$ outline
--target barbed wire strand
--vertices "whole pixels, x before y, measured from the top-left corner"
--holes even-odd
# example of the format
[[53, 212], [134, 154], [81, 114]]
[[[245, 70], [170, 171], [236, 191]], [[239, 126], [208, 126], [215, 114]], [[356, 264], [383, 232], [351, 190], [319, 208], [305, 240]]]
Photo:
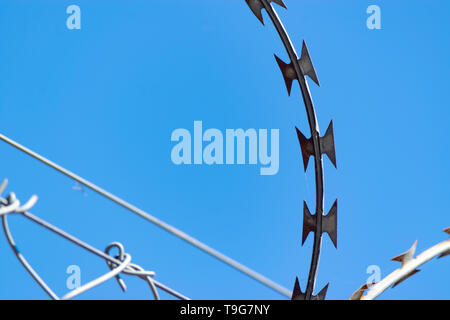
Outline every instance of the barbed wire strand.
[[[26, 270], [38, 284], [52, 299], [59, 300], [59, 298], [32, 267], [19, 250], [12, 235], [8, 224], [7, 215], [17, 213], [40, 225], [50, 231], [60, 236], [93, 254], [106, 260], [111, 271], [104, 275], [66, 294], [62, 299], [70, 299], [114, 277], [121, 273], [138, 276], [145, 279], [149, 284], [155, 299], [160, 299], [156, 291], [156, 287], [177, 298], [183, 300], [191, 300], [182, 294], [170, 288], [154, 279], [148, 279], [156, 274], [151, 271], [146, 271], [139, 266], [131, 263], [131, 256], [123, 253], [124, 261], [114, 258], [64, 231], [32, 214], [26, 210], [36, 202], [37, 197], [33, 196], [24, 207], [19, 208], [20, 202], [15, 199], [15, 195], [11, 193], [9, 199], [0, 198], [0, 215], [2, 219], [3, 229], [8, 242], [14, 253], [20, 262]], [[116, 241], [107, 247], [107, 251], [110, 246], [119, 244]], [[124, 250], [120, 243], [122, 253]]]
[[248, 276], [285, 296], [291, 298], [291, 291], [259, 273], [242, 264], [200, 241], [177, 228], [153, 216], [141, 209], [133, 205], [111, 193], [55, 163], [0, 133], [0, 139], [10, 145], [39, 161], [68, 177], [74, 180], [128, 210], [181, 239], [185, 241], [226, 264], [238, 270]]

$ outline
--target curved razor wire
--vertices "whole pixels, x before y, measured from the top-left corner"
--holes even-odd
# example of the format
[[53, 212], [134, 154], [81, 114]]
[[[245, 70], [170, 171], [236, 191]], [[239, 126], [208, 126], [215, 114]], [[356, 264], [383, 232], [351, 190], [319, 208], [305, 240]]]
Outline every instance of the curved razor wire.
[[[350, 298], [350, 300], [374, 300], [381, 294], [392, 286], [392, 288], [396, 286], [408, 278], [419, 272], [418, 267], [428, 262], [436, 257], [441, 258], [450, 255], [450, 239], [437, 244], [421, 253], [414, 259], [415, 250], [416, 252], [417, 240], [408, 251], [393, 258], [390, 260], [401, 262], [403, 267], [395, 270], [379, 282], [372, 285], [365, 284], [358, 289]], [[443, 231], [450, 235], [450, 228], [443, 229]], [[363, 294], [367, 291], [366, 295]]]
[[321, 300], [325, 299], [328, 283], [317, 295], [313, 294], [316, 280], [323, 233], [328, 233], [335, 247], [337, 248], [337, 200], [335, 201], [328, 214], [324, 216], [324, 186], [322, 154], [326, 154], [336, 168], [336, 160], [334, 143], [333, 122], [331, 121], [325, 135], [321, 138], [314, 106], [305, 75], [319, 85], [318, 79], [304, 40], [300, 60], [294, 47], [280, 19], [271, 4], [272, 1], [286, 9], [282, 0], [246, 0], [247, 4], [259, 20], [264, 24], [262, 9], [266, 10], [280, 37], [290, 59], [290, 63], [286, 64], [275, 55], [275, 59], [280, 68], [284, 78], [288, 93], [290, 95], [293, 80], [297, 80], [299, 84], [307, 115], [311, 136], [308, 140], [296, 126], [296, 130], [301, 149], [305, 173], [310, 156], [314, 156], [315, 162], [316, 205], [315, 212], [312, 216], [304, 200], [303, 205], [303, 225], [302, 246], [310, 232], [314, 232], [314, 239], [312, 256], [306, 291], [302, 293], [297, 276], [292, 295], [292, 299], [301, 300]]
[[[2, 220], [3, 228], [7, 240], [15, 255], [26, 270], [38, 284], [52, 299], [59, 300], [59, 298], [32, 267], [23, 255], [18, 249], [9, 227], [7, 216], [9, 214], [19, 214], [40, 225], [75, 244], [80, 247], [104, 259], [111, 271], [71, 291], [61, 298], [64, 300], [73, 298], [107, 281], [112, 278], [120, 279], [119, 284], [124, 292], [126, 288], [125, 284], [119, 276], [120, 273], [137, 276], [146, 281], [149, 285], [155, 299], [159, 300], [158, 288], [178, 299], [183, 300], [189, 300], [189, 298], [153, 279], [156, 274], [152, 271], [147, 271], [135, 264], [131, 263], [131, 256], [125, 252], [122, 244], [118, 242], [113, 242], [106, 248], [105, 253], [97, 249], [28, 212], [37, 201], [37, 197], [33, 196], [24, 206], [20, 207], [20, 201], [16, 199], [15, 193], [11, 193], [6, 199], [0, 198], [0, 216]], [[119, 250], [119, 255], [115, 257], [109, 256], [109, 250], [116, 246]], [[6, 186], [6, 179], [0, 189], [2, 192]]]

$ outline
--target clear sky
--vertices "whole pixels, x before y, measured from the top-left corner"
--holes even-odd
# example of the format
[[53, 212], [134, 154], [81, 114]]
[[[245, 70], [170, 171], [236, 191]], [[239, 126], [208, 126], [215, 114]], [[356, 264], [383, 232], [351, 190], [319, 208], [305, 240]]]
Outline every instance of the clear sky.
[[[301, 247], [302, 200], [314, 211], [314, 177], [311, 163], [305, 176], [295, 126], [310, 136], [305, 111], [296, 82], [289, 98], [273, 53], [288, 62], [283, 46], [265, 12], [266, 27], [260, 24], [243, 0], [172, 0], [21, 1], [3, 0], [0, 4], [0, 132], [12, 138], [199, 239], [288, 288], [292, 288], [297, 275], [304, 290], [311, 257], [312, 237]], [[449, 0], [419, 1], [382, 0], [363, 1], [285, 0], [288, 10], [275, 7], [299, 53], [303, 38], [307, 43], [322, 87], [309, 82], [322, 133], [333, 118], [338, 171], [324, 158], [326, 211], [338, 197], [338, 251], [325, 234], [317, 282], [317, 290], [330, 281], [328, 299], [347, 299], [369, 276], [365, 270], [372, 265], [379, 266], [383, 277], [400, 265], [388, 259], [404, 252], [418, 239], [418, 252], [448, 238], [441, 230], [450, 225], [448, 200], [450, 175], [449, 107], [450, 5]], [[102, 250], [112, 241], [121, 241], [136, 263], [157, 273], [156, 279], [194, 299], [278, 299], [284, 297], [87, 189], [87, 196], [74, 188], [74, 182], [1, 142], [0, 178], [10, 179], [9, 189], [24, 201], [34, 193], [40, 197], [32, 212]], [[179, 127], [193, 131], [194, 120], [202, 121], [204, 129], [279, 129], [279, 171], [276, 175], [260, 176], [259, 165], [175, 165], [171, 160], [171, 133]], [[82, 284], [108, 271], [105, 262], [18, 216], [10, 216], [10, 227], [22, 252], [53, 289], [61, 296], [66, 293], [67, 266], [80, 265]], [[419, 274], [381, 296], [386, 299], [450, 299], [449, 258], [428, 263]], [[0, 299], [44, 299], [48, 298], [19, 264], [2, 234], [0, 238]], [[149, 299], [152, 295], [143, 281], [125, 276], [129, 289], [124, 295], [115, 281], [108, 282], [79, 297], [87, 299]], [[367, 6], [374, 4], [381, 8], [381, 31], [366, 28]], [[81, 30], [68, 30], [66, 8], [73, 3], [81, 8]]]

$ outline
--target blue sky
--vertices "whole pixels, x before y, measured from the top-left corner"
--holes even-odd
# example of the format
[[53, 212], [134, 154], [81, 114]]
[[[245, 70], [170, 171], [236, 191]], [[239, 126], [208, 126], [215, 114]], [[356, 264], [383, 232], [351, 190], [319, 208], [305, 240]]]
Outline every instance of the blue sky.
[[[273, 53], [287, 61], [287, 56], [267, 16], [265, 28], [257, 21], [243, 0], [105, 1], [3, 1], [0, 5], [0, 106], [1, 132], [101, 186], [291, 289], [297, 275], [304, 289], [311, 256], [312, 237], [301, 247], [302, 203], [305, 199], [312, 211], [314, 204], [314, 178], [311, 164], [305, 175], [294, 126], [309, 133], [306, 115], [297, 83], [289, 98]], [[338, 198], [338, 251], [325, 234], [316, 289], [330, 282], [328, 299], [347, 299], [368, 277], [366, 267], [378, 264], [383, 277], [399, 266], [388, 259], [408, 249], [417, 238], [419, 252], [448, 237], [440, 231], [450, 225], [448, 208], [450, 143], [448, 138], [450, 53], [448, 15], [450, 3], [444, 0], [426, 1], [350, 1], [286, 0], [289, 11], [276, 7], [299, 53], [305, 39], [322, 87], [309, 82], [322, 133], [333, 118], [338, 171], [325, 159], [325, 210]], [[121, 241], [136, 263], [156, 272], [158, 280], [194, 299], [278, 299], [283, 297], [118, 206], [87, 190], [87, 196], [73, 189], [74, 182], [1, 142], [0, 178], [10, 178], [9, 188], [23, 200], [36, 193], [40, 199], [32, 212], [102, 250], [112, 241]], [[204, 128], [280, 129], [280, 166], [277, 175], [261, 176], [257, 165], [175, 166], [170, 159], [172, 131], [178, 128], [193, 130], [194, 120], [202, 120]], [[80, 265], [83, 284], [107, 271], [106, 263], [20, 217], [10, 217], [10, 227], [22, 252], [59, 296], [66, 293], [67, 266]], [[411, 279], [382, 295], [383, 299], [448, 299], [450, 281], [446, 275], [450, 260], [432, 261]], [[1, 235], [0, 299], [44, 299], [48, 298], [22, 268]], [[146, 299], [152, 297], [144, 282], [125, 276], [129, 288], [125, 295], [113, 280], [79, 297], [87, 299]], [[81, 30], [66, 29], [66, 8], [73, 3], [81, 7]], [[373, 3], [381, 7], [382, 30], [368, 30], [366, 8]]]

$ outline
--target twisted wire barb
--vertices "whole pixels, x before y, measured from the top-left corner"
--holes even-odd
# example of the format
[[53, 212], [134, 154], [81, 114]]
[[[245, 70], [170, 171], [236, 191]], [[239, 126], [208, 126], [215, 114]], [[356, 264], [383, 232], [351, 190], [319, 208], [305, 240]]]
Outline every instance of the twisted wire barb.
[[[33, 196], [25, 205], [20, 206], [20, 202], [13, 192], [5, 199], [0, 197], [0, 214], [2, 221], [3, 229], [8, 242], [15, 255], [26, 270], [51, 299], [58, 300], [60, 299], [33, 268], [19, 250], [11, 233], [8, 222], [7, 215], [12, 214], [19, 214], [38, 224], [93, 254], [104, 259], [111, 271], [71, 291], [62, 297], [63, 300], [71, 299], [107, 281], [112, 278], [120, 279], [119, 284], [124, 292], [127, 286], [119, 276], [120, 273], [137, 276], [146, 281], [149, 285], [155, 299], [159, 300], [158, 288], [178, 299], [183, 300], [189, 300], [189, 298], [157, 281], [152, 278], [156, 274], [152, 271], [146, 271], [141, 267], [131, 262], [131, 255], [126, 253], [122, 244], [118, 242], [113, 242], [106, 248], [105, 253], [97, 249], [60, 229], [28, 212], [37, 200], [37, 196]], [[119, 254], [115, 257], [109, 256], [109, 250], [114, 247], [119, 248]], [[6, 178], [0, 187], [0, 196], [7, 184]]]
[[324, 183], [322, 154], [326, 154], [336, 168], [336, 160], [334, 143], [333, 122], [331, 121], [325, 135], [321, 138], [313, 102], [306, 78], [306, 75], [318, 85], [320, 85], [305, 42], [303, 40], [302, 52], [299, 60], [294, 47], [281, 21], [271, 3], [271, 1], [287, 9], [282, 0], [246, 0], [247, 4], [263, 25], [262, 9], [265, 9], [278, 33], [290, 59], [290, 64], [285, 63], [275, 55], [275, 59], [280, 68], [284, 78], [288, 93], [290, 95], [293, 80], [298, 80], [309, 123], [311, 138], [308, 139], [295, 127], [301, 148], [304, 167], [306, 171], [310, 156], [314, 156], [316, 193], [316, 203], [315, 214], [312, 216], [304, 200], [303, 207], [303, 225], [302, 246], [310, 232], [314, 232], [314, 239], [312, 255], [307, 285], [305, 294], [301, 290], [297, 276], [291, 299], [308, 300], [325, 299], [328, 283], [317, 295], [313, 294], [317, 275], [323, 232], [328, 233], [335, 247], [337, 248], [337, 199], [334, 203], [328, 214], [324, 216]]
[[[365, 284], [358, 289], [350, 298], [350, 300], [374, 300], [385, 291], [391, 287], [394, 287], [415, 274], [421, 270], [416, 269], [436, 257], [441, 258], [450, 255], [450, 239], [435, 245], [419, 254], [416, 258], [414, 258], [415, 250], [416, 252], [417, 240], [408, 251], [393, 258], [390, 260], [401, 262], [403, 267], [395, 270], [379, 282], [371, 286]], [[450, 235], [450, 227], [443, 230], [445, 232]], [[363, 294], [367, 291], [366, 295]]]
[[[123, 273], [125, 274], [138, 276], [139, 277], [147, 282], [154, 296], [155, 300], [160, 300], [158, 292], [156, 287], [152, 278], [156, 274], [152, 271], [146, 271], [141, 267], [135, 264], [131, 263], [129, 265], [130, 268], [124, 270]], [[123, 261], [126, 259], [125, 252], [123, 245], [119, 242], [113, 242], [105, 248], [105, 253], [109, 255], [109, 251], [114, 247], [118, 249], [119, 251], [118, 255], [114, 258], [121, 260], [119, 261]], [[126, 291], [127, 288], [125, 282], [121, 279], [119, 275], [115, 275], [116, 279], [122, 290]], [[113, 264], [112, 262], [107, 260], [106, 262], [111, 271], [118, 265]]]
[[153, 216], [141, 209], [131, 204], [100, 187], [68, 170], [44, 157], [0, 133], [0, 139], [10, 145], [59, 172], [83, 185], [104, 197], [114, 202], [124, 208], [136, 214], [159, 227], [210, 255], [250, 277], [285, 296], [290, 297], [291, 295], [290, 291], [282, 286], [259, 273], [240, 263], [182, 231], [167, 223]]

